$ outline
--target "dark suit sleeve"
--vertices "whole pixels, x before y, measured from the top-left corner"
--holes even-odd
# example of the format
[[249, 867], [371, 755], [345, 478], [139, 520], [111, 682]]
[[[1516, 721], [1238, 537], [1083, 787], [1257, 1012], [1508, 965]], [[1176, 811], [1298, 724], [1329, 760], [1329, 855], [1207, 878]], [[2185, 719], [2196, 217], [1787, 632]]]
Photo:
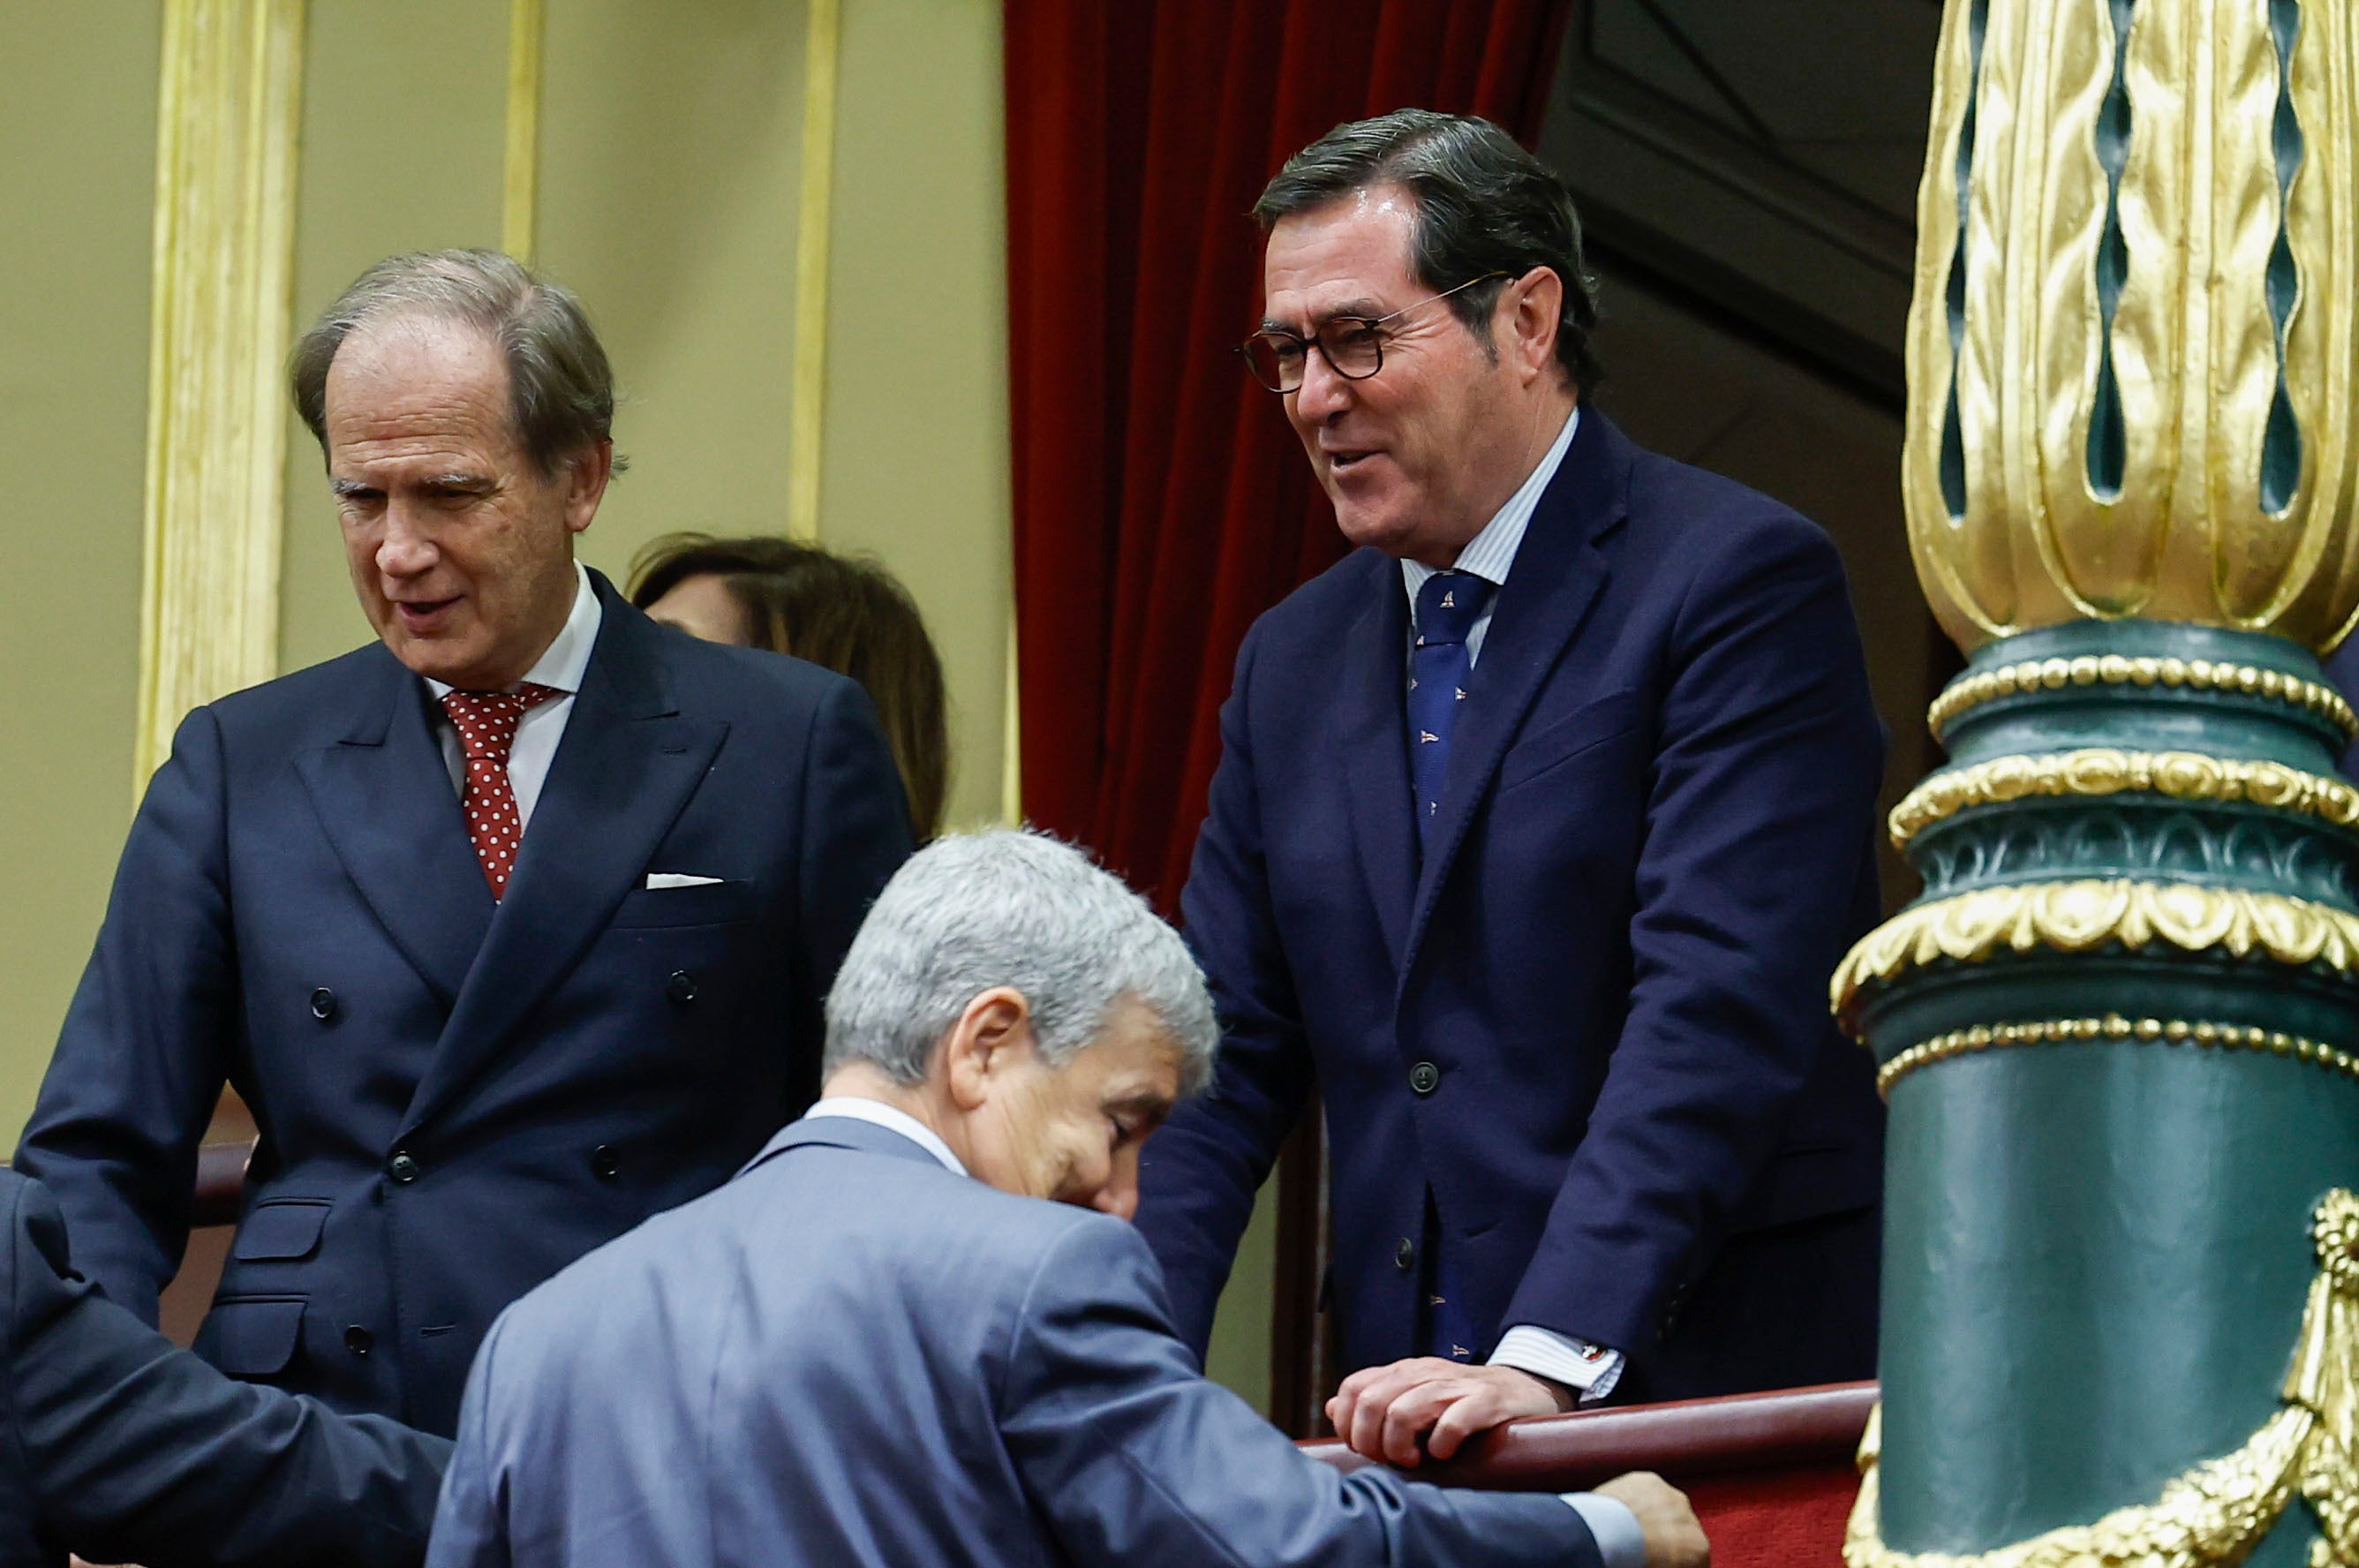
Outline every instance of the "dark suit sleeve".
[[155, 1568], [200, 1563], [414, 1563], [422, 1558], [449, 1443], [375, 1417], [342, 1418], [310, 1399], [233, 1381], [158, 1334], [68, 1272], [66, 1235], [56, 1203], [34, 1182], [7, 1182], [9, 1269], [7, 1430], [38, 1499], [46, 1536], [97, 1562], [137, 1561]]
[[1314, 1074], [1289, 969], [1270, 904], [1247, 711], [1257, 637], [1249, 634], [1240, 652], [1233, 690], [1221, 713], [1222, 752], [1182, 900], [1185, 935], [1207, 976], [1224, 1034], [1213, 1083], [1206, 1094], [1180, 1108], [1150, 1140], [1142, 1153], [1140, 1226], [1162, 1268], [1179, 1333], [1201, 1356], [1209, 1340], [1214, 1312], [1259, 1189], [1310, 1095]]
[[800, 874], [794, 996], [796, 1038], [815, 1041], [824, 1039], [822, 1003], [846, 950], [879, 891], [912, 850], [908, 811], [899, 777], [865, 691], [850, 679], [834, 681], [816, 710], [807, 741], [802, 781]]
[[1029, 1495], [1071, 1561], [1078, 1563], [1184, 1563], [1257, 1568], [1342, 1568], [1347, 1564], [1596, 1566], [1596, 1547], [1576, 1512], [1556, 1495], [1460, 1492], [1418, 1484], [1377, 1466], [1345, 1475], [1305, 1456], [1234, 1394], [1204, 1379], [1170, 1330], [1153, 1259], [1133, 1229], [1113, 1219], [1093, 1215], [1068, 1230], [1039, 1264], [1015, 1326], [998, 1402], [1002, 1432]]
[[71, 1227], [82, 1271], [115, 1301], [152, 1325], [160, 1291], [178, 1268], [188, 1233], [199, 1143], [223, 1084], [239, 1005], [227, 876], [224, 757], [212, 713], [200, 708], [180, 724], [170, 758], [151, 781], [123, 852], [103, 926], [70, 1008], [15, 1165], [49, 1187]]
[[1883, 743], [1839, 561], [1823, 533], [1785, 512], [1742, 532], [1748, 548], [1721, 551], [1696, 577], [1676, 617], [1631, 928], [1634, 981], [1630, 1008], [1589, 1124], [1502, 1324], [1529, 1323], [1640, 1355], [1651, 1346], [1669, 1300], [1714, 1243], [1767, 1160], [1830, 1034], [1825, 984], [1852, 935], [1863, 857], [1869, 855]]

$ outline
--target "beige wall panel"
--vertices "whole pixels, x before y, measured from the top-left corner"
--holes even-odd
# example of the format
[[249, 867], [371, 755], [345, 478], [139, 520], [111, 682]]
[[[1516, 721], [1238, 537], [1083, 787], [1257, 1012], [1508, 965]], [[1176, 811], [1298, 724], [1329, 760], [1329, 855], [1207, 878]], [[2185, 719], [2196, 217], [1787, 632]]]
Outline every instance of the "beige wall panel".
[[947, 820], [962, 826], [999, 819], [1006, 637], [1011, 610], [1000, 4], [995, 0], [843, 0], [820, 536], [828, 546], [875, 553], [912, 588], [941, 651], [949, 680], [955, 758]]
[[[293, 286], [297, 333], [364, 267], [389, 253], [451, 245], [495, 245], [499, 243], [508, 6], [480, 0], [310, 0]], [[290, 413], [280, 626], [281, 670], [299, 669], [359, 646], [372, 635], [350, 586], [317, 444]]]
[[9, 476], [10, 502], [0, 525], [9, 567], [11, 610], [0, 622], [0, 769], [7, 783], [6, 809], [0, 811], [0, 860], [8, 867], [0, 919], [0, 1157], [5, 1157], [27, 1115], [101, 915], [130, 813], [137, 668], [156, 100], [162, 22], [155, 0], [82, 0], [82, 4], [8, 5], [0, 69], [0, 464]]
[[617, 416], [617, 446], [633, 466], [613, 487], [583, 546], [583, 558], [621, 583], [633, 553], [652, 536], [685, 528], [725, 534], [784, 529], [804, 7], [774, 0], [704, 0], [657, 6], [632, 0], [548, 0], [538, 211], [539, 261], [582, 297], [614, 361], [625, 399]]

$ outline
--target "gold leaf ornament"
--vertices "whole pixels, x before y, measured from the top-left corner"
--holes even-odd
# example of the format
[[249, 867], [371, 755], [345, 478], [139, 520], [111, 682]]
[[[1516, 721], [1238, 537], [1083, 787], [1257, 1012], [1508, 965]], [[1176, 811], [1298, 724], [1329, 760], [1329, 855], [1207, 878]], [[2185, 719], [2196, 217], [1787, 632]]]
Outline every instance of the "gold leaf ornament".
[[2187, 952], [2221, 951], [2238, 958], [2259, 955], [2290, 966], [2321, 963], [2347, 974], [2359, 967], [2359, 916], [2310, 900], [2245, 889], [2114, 879], [2074, 879], [1984, 888], [1905, 909], [1858, 942], [1837, 967], [1830, 984], [1830, 1003], [1838, 1017], [1855, 1028], [1854, 1008], [1862, 989], [1943, 960], [1981, 964], [2002, 953], [2084, 953], [2114, 942], [2133, 950], [2161, 942]]
[[1909, 1553], [1886, 1546], [1880, 1537], [1881, 1410], [1872, 1415], [1860, 1452], [1861, 1489], [1847, 1528], [1843, 1555], [1848, 1568], [2223, 1568], [2244, 1562], [2299, 1495], [2306, 1499], [2321, 1531], [2310, 1554], [2310, 1568], [2359, 1568], [2359, 1195], [2336, 1188], [2321, 1202], [2311, 1229], [2319, 1268], [2310, 1288], [2281, 1408], [2238, 1451], [2194, 1467], [2166, 1484], [2155, 1502], [2115, 1509], [2090, 1526], [2066, 1526], [2018, 1543], [1979, 1553]]

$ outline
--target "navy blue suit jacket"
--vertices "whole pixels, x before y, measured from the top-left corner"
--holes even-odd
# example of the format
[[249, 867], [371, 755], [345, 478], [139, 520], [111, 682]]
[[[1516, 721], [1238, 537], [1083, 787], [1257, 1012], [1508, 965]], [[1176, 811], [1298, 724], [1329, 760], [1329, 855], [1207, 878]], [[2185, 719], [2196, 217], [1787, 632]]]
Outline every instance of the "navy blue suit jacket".
[[[902, 792], [866, 697], [855, 683], [796, 659], [700, 642], [647, 619], [597, 578], [603, 624], [502, 903], [489, 897], [429, 716], [426, 686], [379, 644], [224, 699], [190, 714], [147, 794], [124, 853], [110, 908], [17, 1158], [63, 1204], [84, 1270], [113, 1297], [150, 1317], [185, 1245], [197, 1146], [224, 1078], [252, 1107], [261, 1132], [231, 1259], [196, 1348], [223, 1368], [450, 1433], [474, 1346], [506, 1302], [594, 1246], [722, 1181], [816, 1094], [823, 993], [869, 902], [908, 850]], [[720, 877], [709, 886], [647, 888], [650, 872]]]
[[787, 1563], [842, 1568], [1034, 1568], [1213, 1564], [1308, 1568], [1377, 1565], [1596, 1568], [1597, 1548], [1576, 1512], [1554, 1495], [1445, 1491], [1374, 1466], [1346, 1476], [1302, 1454], [1237, 1397], [1206, 1379], [1170, 1330], [1153, 1260], [1131, 1226], [1103, 1214], [1009, 1194], [953, 1173], [897, 1131], [833, 1116], [789, 1126], [737, 1180], [593, 1253], [510, 1308], [478, 1357], [432, 1542], [429, 1568], [734, 1568]]
[[60, 1568], [71, 1547], [99, 1562], [404, 1565], [422, 1559], [450, 1444], [374, 1416], [340, 1418], [307, 1399], [233, 1382], [101, 1296], [70, 1269], [66, 1234], [56, 1203], [37, 1183], [11, 1171], [0, 1174], [0, 1568]]
[[1640, 450], [1588, 409], [1502, 586], [1451, 746], [1446, 788], [1422, 866], [1412, 814], [1404, 724], [1408, 606], [1397, 561], [1362, 549], [1260, 618], [1241, 648], [1209, 811], [1182, 901], [1188, 937], [1210, 976], [1227, 1034], [1212, 1093], [1178, 1114], [1144, 1150], [1140, 1222], [1163, 1264], [1181, 1328], [1201, 1345], [1255, 1192], [1315, 1085], [1332, 1143], [1332, 1291], [1347, 1368], [1415, 1354], [1417, 1241], [1429, 1185], [1481, 1345], [1519, 1323], [1617, 1348], [1631, 1357], [1630, 1396], [1665, 1398], [1871, 1373], [1882, 1121], [1868, 1059], [1829, 1022], [1825, 979], [1878, 911], [1871, 844], [1883, 739], [1837, 555], [1821, 530], [1761, 495]]

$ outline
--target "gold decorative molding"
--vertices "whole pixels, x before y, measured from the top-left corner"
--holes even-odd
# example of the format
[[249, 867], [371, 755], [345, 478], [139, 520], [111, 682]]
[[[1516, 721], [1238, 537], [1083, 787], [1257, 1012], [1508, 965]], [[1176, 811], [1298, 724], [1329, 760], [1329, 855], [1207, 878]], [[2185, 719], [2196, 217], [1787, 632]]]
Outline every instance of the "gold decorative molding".
[[2201, 1048], [2266, 1053], [2317, 1065], [2341, 1077], [2359, 1081], [2359, 1057], [2334, 1046], [2305, 1037], [2248, 1026], [2145, 1018], [2134, 1020], [2118, 1013], [2102, 1018], [2082, 1018], [1973, 1027], [1937, 1036], [1902, 1051], [1878, 1071], [1878, 1092], [1888, 1097], [1893, 1084], [1915, 1071], [1954, 1057], [2016, 1046], [2087, 1042], [2190, 1044]]
[[511, 0], [503, 176], [502, 249], [512, 257], [531, 266], [537, 247], [538, 182], [545, 31], [544, 0]]
[[2179, 659], [2104, 655], [2025, 662], [1960, 679], [1947, 687], [1928, 710], [1928, 724], [1938, 739], [1962, 713], [1999, 698], [2040, 690], [2058, 691], [2067, 686], [2125, 685], [2238, 692], [2280, 702], [2326, 718], [2339, 727], [2347, 740], [2359, 735], [2359, 715], [2332, 687], [2276, 670]]
[[2318, 1204], [2310, 1229], [2319, 1269], [2310, 1287], [2280, 1409], [2237, 1452], [2196, 1466], [2166, 1484], [2155, 1502], [2116, 1509], [2092, 1525], [2064, 1527], [2004, 1548], [1979, 1553], [1911, 1553], [1891, 1550], [1880, 1539], [1881, 1407], [1872, 1415], [1859, 1453], [1862, 1486], [1847, 1527], [1843, 1556], [1848, 1568], [2223, 1568], [2244, 1562], [2299, 1495], [2309, 1502], [2321, 1531], [2308, 1558], [2312, 1568], [2359, 1568], [2359, 1196], [2335, 1188]]
[[2359, 326], [2359, 187], [2347, 173], [2359, 132], [2359, 38], [2340, 7], [2309, 3], [2281, 36], [2272, 5], [2142, 0], [2136, 5], [1948, 5], [1939, 46], [1908, 346], [1903, 486], [1912, 551], [1937, 617], [1962, 647], [2078, 618], [2138, 616], [2276, 633], [2317, 649], [2340, 640], [2359, 604], [2358, 391], [2350, 374]]
[[841, 29], [841, 0], [809, 0], [804, 70], [804, 107], [797, 236], [793, 376], [788, 452], [787, 534], [811, 541], [819, 538], [832, 218], [832, 197]]
[[276, 672], [286, 418], [281, 375], [288, 341], [305, 0], [166, 0], [159, 79], [139, 687], [135, 758], [137, 788], [168, 755], [173, 730], [190, 709]]
[[1977, 964], [2002, 951], [2084, 953], [2115, 941], [2131, 949], [2158, 943], [2188, 952], [2220, 951], [2239, 958], [2257, 954], [2291, 965], [2322, 963], [2347, 974], [2359, 967], [2359, 916], [2305, 899], [2245, 889], [2114, 879], [2078, 879], [1991, 887], [1905, 909], [1861, 940], [1838, 965], [1829, 985], [1832, 1007], [1848, 1027], [1860, 987], [1943, 959]]
[[2229, 759], [2194, 752], [2147, 753], [2101, 747], [2043, 755], [2016, 755], [1937, 773], [1921, 781], [1892, 811], [1887, 822], [1893, 844], [1903, 850], [1919, 833], [1966, 810], [2035, 797], [2101, 797], [2125, 793], [2150, 793], [2189, 802], [2245, 802], [2313, 817], [2340, 827], [2359, 825], [2359, 789], [2340, 779], [2313, 774], [2270, 761]]

